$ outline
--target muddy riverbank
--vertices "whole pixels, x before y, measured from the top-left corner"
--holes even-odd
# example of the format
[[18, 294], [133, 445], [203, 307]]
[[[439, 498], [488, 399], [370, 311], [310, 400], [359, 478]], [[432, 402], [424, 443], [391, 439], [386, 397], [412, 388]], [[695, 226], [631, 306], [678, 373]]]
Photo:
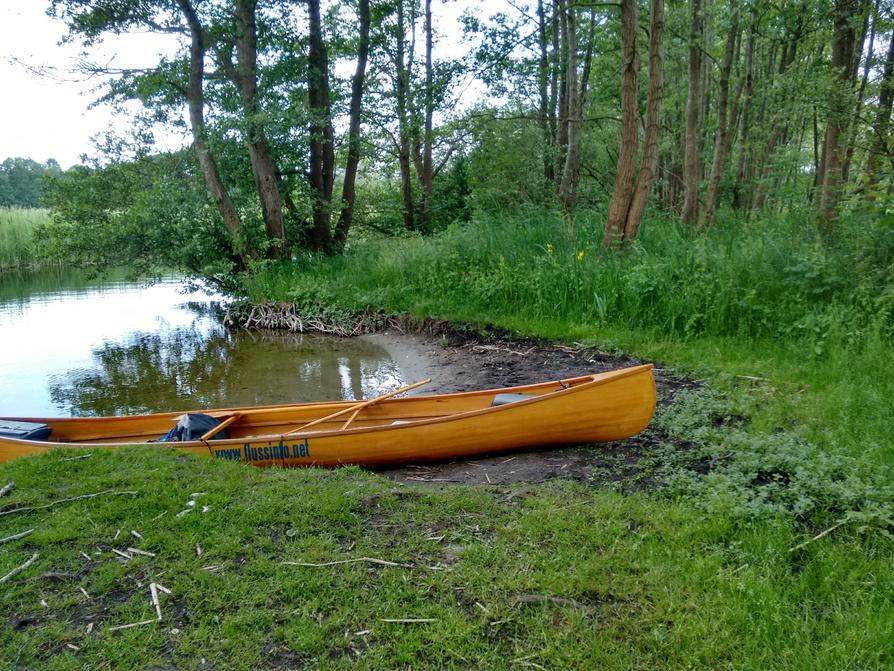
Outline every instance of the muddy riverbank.
[[[292, 306], [242, 307], [242, 325], [251, 328], [274, 326], [284, 330], [317, 331], [336, 333], [366, 341], [385, 350], [394, 361], [406, 384], [428, 377], [433, 381], [415, 393], [447, 393], [526, 384], [637, 365], [645, 362], [630, 357], [579, 346], [519, 337], [507, 332], [454, 326], [446, 322], [365, 315], [355, 323], [333, 324], [319, 318], [297, 315]], [[570, 479], [595, 485], [609, 485], [624, 489], [649, 489], [657, 485], [645, 463], [657, 447], [672, 441], [653, 425], [641, 434], [629, 439], [606, 444], [520, 452], [445, 463], [414, 465], [383, 471], [384, 475], [403, 483], [426, 483], [503, 484], [561, 479]], [[656, 364], [655, 373], [660, 405], [668, 403], [679, 390], [697, 386], [697, 382], [681, 377]]]

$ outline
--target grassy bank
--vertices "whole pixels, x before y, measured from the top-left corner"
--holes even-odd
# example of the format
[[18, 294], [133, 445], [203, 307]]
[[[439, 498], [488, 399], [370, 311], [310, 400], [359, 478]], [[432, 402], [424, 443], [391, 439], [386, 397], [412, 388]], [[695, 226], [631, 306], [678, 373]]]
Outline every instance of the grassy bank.
[[38, 254], [34, 234], [38, 226], [49, 222], [49, 210], [41, 209], [7, 208], [0, 208], [0, 269], [20, 267], [38, 262]]
[[[0, 559], [0, 574], [40, 553], [29, 569], [0, 588], [0, 641], [6, 666], [53, 669], [108, 668], [323, 668], [653, 669], [658, 668], [882, 668], [894, 663], [890, 645], [894, 587], [890, 548], [884, 537], [846, 533], [837, 541], [821, 540], [790, 550], [810, 538], [785, 519], [771, 525], [743, 525], [723, 515], [706, 517], [687, 504], [641, 496], [626, 496], [558, 482], [537, 486], [426, 488], [400, 485], [352, 468], [331, 472], [258, 470], [145, 447], [71, 461], [61, 452], [8, 464], [0, 472], [17, 483], [9, 505], [28, 506], [110, 489], [119, 492], [0, 517], [0, 537], [34, 528], [33, 535], [6, 545]], [[171, 590], [160, 594], [161, 623], [149, 598], [153, 581]], [[310, 566], [366, 557], [401, 564], [397, 566], [366, 561]], [[178, 516], [192, 498], [195, 511]], [[112, 627], [146, 621], [143, 625], [117, 630]], [[131, 546], [153, 555], [128, 552]]]

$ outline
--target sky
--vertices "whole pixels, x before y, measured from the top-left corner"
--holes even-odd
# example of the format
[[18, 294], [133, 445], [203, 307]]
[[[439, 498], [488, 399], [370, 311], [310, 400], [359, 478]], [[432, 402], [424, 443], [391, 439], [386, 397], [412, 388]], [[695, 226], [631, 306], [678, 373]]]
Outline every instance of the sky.
[[[46, 15], [50, 0], [0, 0], [0, 85], [6, 94], [4, 103], [0, 107], [0, 161], [8, 157], [27, 157], [43, 163], [53, 157], [64, 169], [78, 163], [82, 154], [94, 154], [91, 138], [111, 127], [121, 129], [127, 126], [127, 117], [115, 117], [108, 106], [90, 107], [97, 96], [98, 79], [87, 80], [75, 70], [84, 50], [77, 44], [60, 44], [67, 31], [62, 22]], [[158, 61], [158, 53], [173, 53], [177, 38], [168, 39], [157, 35], [136, 34], [122, 39], [106, 38], [101, 46], [90, 48], [90, 61], [122, 67], [147, 67]], [[467, 48], [462, 45], [457, 19], [466, 7], [480, 13], [493, 13], [502, 2], [474, 0], [439, 3], [435, 17], [435, 29], [442, 35], [435, 51], [456, 53]], [[180, 135], [156, 136], [159, 149], [177, 149], [184, 140]], [[464, 94], [471, 99], [482, 92], [478, 87], [472, 86]], [[49, 74], [41, 76], [33, 70], [51, 67]]]
[[[59, 45], [66, 31], [62, 22], [46, 15], [49, 0], [0, 0], [0, 85], [5, 94], [0, 110], [0, 159], [17, 156], [27, 157], [42, 162], [54, 157], [65, 169], [77, 163], [81, 154], [93, 152], [90, 138], [113, 125], [124, 126], [126, 119], [114, 119], [108, 107], [88, 109], [97, 96], [94, 90], [99, 81], [86, 79], [74, 71], [82, 50], [78, 45]], [[92, 50], [90, 55], [98, 62], [112, 62], [119, 65], [147, 65], [156, 60], [159, 52], [173, 45], [155, 36], [135, 35], [123, 40], [111, 40], [101, 48]], [[52, 66], [56, 69], [49, 76], [39, 76], [30, 69]], [[175, 138], [162, 138], [162, 142], [176, 142]]]

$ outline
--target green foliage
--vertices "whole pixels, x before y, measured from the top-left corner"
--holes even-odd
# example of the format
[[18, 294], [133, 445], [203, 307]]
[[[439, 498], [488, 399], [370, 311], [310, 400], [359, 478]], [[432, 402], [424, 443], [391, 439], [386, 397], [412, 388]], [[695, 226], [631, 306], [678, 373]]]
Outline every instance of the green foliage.
[[208, 200], [203, 186], [195, 176], [191, 153], [185, 151], [174, 154], [162, 154], [130, 162], [112, 163], [103, 167], [76, 167], [46, 182], [47, 199], [53, 208], [53, 221], [41, 229], [48, 256], [77, 265], [91, 264], [103, 269], [125, 265], [137, 273], [153, 273], [172, 268], [231, 287], [235, 267], [232, 242]]
[[0, 165], [0, 207], [12, 207], [35, 208], [43, 204], [42, 200], [41, 181], [45, 176], [57, 174], [61, 171], [59, 164], [53, 159], [49, 159], [46, 164], [41, 164], [33, 160], [25, 158], [7, 158]]
[[[894, 489], [890, 484], [890, 467], [880, 471], [876, 465], [848, 455], [836, 445], [823, 449], [805, 440], [803, 427], [788, 427], [785, 431], [765, 432], [749, 430], [745, 421], [766, 398], [760, 390], [741, 395], [734, 402], [730, 396], [707, 387], [694, 391], [680, 392], [671, 403], [659, 407], [653, 428], [665, 433], [672, 442], [655, 456], [671, 490], [701, 506], [711, 513], [750, 518], [780, 519], [790, 515], [815, 527], [842, 521], [855, 522], [862, 531], [872, 530], [894, 538]], [[682, 453], [677, 446], [682, 442], [689, 448]]]

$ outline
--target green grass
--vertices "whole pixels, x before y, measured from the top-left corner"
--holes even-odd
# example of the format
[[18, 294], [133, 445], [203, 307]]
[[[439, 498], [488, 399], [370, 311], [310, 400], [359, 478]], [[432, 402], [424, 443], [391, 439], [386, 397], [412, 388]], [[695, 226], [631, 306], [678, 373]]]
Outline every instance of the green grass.
[[48, 209], [0, 208], [0, 269], [19, 267], [36, 263], [39, 259], [34, 237], [35, 228], [43, 224], [49, 223], [50, 219]]
[[[8, 506], [37, 505], [60, 498], [109, 489], [138, 491], [136, 496], [109, 496], [66, 503], [50, 509], [0, 517], [0, 537], [34, 527], [34, 535], [6, 545], [0, 557], [0, 574], [40, 552], [36, 564], [0, 589], [0, 640], [5, 664], [52, 669], [111, 668], [355, 668], [748, 669], [883, 668], [893, 664], [894, 583], [891, 542], [882, 536], [845, 529], [794, 552], [789, 549], [810, 537], [790, 522], [744, 523], [725, 515], [706, 516], [684, 503], [646, 496], [627, 496], [556, 482], [539, 486], [422, 488], [400, 485], [357, 469], [265, 471], [203, 459], [177, 457], [173, 451], [143, 447], [67, 462], [63, 451], [4, 465], [0, 477], [18, 483]], [[110, 627], [154, 618], [148, 583], [155, 581], [172, 590], [161, 597], [163, 622], [115, 632]], [[370, 556], [413, 566], [409, 568], [356, 563], [322, 567], [287, 566], [282, 561], [319, 563]], [[177, 517], [194, 491], [210, 510]], [[122, 562], [112, 551], [130, 546], [156, 553]], [[416, 624], [383, 622], [404, 617], [435, 620]]]

